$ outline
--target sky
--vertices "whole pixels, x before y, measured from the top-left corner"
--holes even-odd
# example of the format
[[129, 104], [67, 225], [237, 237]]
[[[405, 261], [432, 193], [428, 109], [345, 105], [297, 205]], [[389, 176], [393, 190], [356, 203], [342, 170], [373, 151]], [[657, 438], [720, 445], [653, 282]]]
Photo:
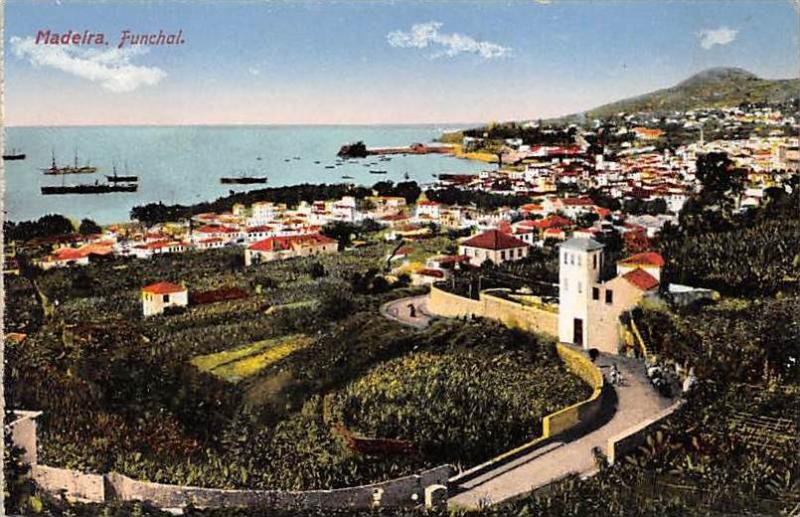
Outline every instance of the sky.
[[[798, 37], [800, 9], [789, 0], [677, 1], [561, 1], [557, 0], [436, 2], [305, 1], [235, 2], [8, 0], [5, 4], [5, 125], [354, 124], [450, 124], [546, 118], [582, 111], [605, 103], [672, 85], [708, 67], [738, 66], [765, 78], [787, 78], [800, 76], [800, 43]], [[108, 45], [68, 45], [36, 43], [38, 33], [47, 30], [60, 35], [68, 31], [103, 33]], [[182, 31], [183, 44], [117, 47], [123, 29], [135, 34]]]

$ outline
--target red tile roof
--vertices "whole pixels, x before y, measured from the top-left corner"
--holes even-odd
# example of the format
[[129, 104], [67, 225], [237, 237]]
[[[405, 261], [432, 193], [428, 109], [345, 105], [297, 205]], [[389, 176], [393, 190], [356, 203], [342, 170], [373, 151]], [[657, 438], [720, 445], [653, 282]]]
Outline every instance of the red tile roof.
[[592, 200], [587, 197], [574, 197], [572, 198], [563, 198], [562, 201], [563, 204], [569, 206], [592, 206], [593, 204]]
[[181, 292], [186, 291], [186, 288], [180, 285], [175, 284], [168, 282], [160, 282], [143, 287], [141, 291], [156, 294], [168, 294]]
[[573, 222], [569, 219], [558, 215], [553, 215], [545, 219], [535, 221], [536, 225], [535, 226], [541, 229], [555, 228], [572, 226]]
[[331, 244], [338, 241], [319, 234], [307, 234], [305, 235], [300, 235], [277, 237], [271, 237], [257, 242], [249, 246], [249, 250], [260, 251], [278, 251], [291, 249], [295, 246], [314, 245], [322, 245]]
[[77, 249], [67, 247], [63, 247], [56, 250], [53, 254], [55, 260], [75, 260], [83, 258], [89, 254], [84, 252]]
[[637, 268], [621, 276], [632, 284], [639, 289], [646, 291], [653, 289], [659, 285], [658, 280], [647, 272], [640, 268]]
[[444, 273], [442, 270], [425, 268], [418, 271], [417, 274], [425, 276], [433, 277], [438, 278], [444, 278]]
[[631, 256], [622, 260], [618, 261], [619, 264], [663, 267], [666, 264], [663, 258], [659, 253], [653, 252], [643, 252]]
[[464, 241], [461, 245], [470, 247], [493, 250], [510, 249], [524, 247], [528, 247], [528, 244], [521, 240], [497, 230], [490, 230]]

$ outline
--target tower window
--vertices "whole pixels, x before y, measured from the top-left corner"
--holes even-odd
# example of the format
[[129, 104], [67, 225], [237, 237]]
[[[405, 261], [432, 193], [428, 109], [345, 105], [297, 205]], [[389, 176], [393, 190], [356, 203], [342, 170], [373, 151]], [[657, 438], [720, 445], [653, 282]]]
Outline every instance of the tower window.
[[608, 304], [613, 304], [613, 291], [609, 289], [608, 288], [605, 292], [605, 303]]
[[594, 254], [593, 257], [593, 269], [597, 270], [598, 261], [597, 254]]
[[599, 300], [600, 296], [600, 289], [596, 287], [593, 287], [592, 290], [592, 299], [595, 300]]

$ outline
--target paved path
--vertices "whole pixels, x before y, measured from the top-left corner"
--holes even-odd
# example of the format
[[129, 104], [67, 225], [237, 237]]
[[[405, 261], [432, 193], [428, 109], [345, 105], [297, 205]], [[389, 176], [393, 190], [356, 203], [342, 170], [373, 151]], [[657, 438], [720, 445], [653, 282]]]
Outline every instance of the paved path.
[[[618, 356], [602, 355], [597, 362], [608, 378], [608, 372], [612, 362], [617, 364], [625, 381], [623, 385], [613, 388], [607, 386], [603, 401], [603, 411], [593, 429], [561, 435], [533, 450], [479, 475], [451, 485], [450, 507], [475, 508], [485, 504], [495, 504], [530, 492], [572, 473], [589, 474], [595, 471], [593, 450], [596, 446], [606, 453], [608, 439], [656, 415], [670, 405], [671, 401], [660, 396], [655, 392], [645, 374], [644, 365], [639, 361]], [[393, 301], [381, 307], [381, 313], [390, 319], [419, 328], [425, 328], [432, 318], [425, 312], [427, 295]], [[411, 319], [408, 304], [413, 304], [416, 310], [416, 317]]]
[[[423, 295], [414, 297], [404, 298], [387, 303], [382, 306], [380, 310], [381, 314], [390, 319], [420, 329], [424, 329], [429, 325], [432, 318], [427, 312], [426, 306], [428, 295]], [[414, 305], [415, 317], [411, 316], [410, 305]]]
[[643, 365], [635, 361], [615, 356], [602, 356], [597, 363], [605, 373], [613, 362], [617, 364], [625, 380], [624, 385], [613, 389], [609, 387], [604, 395], [604, 410], [597, 428], [577, 436], [566, 433], [543, 446], [477, 477], [451, 488], [456, 494], [448, 500], [451, 507], [462, 507], [473, 508], [488, 502], [494, 504], [529, 492], [572, 473], [589, 474], [595, 470], [593, 447], [599, 447], [605, 454], [607, 447], [608, 439], [657, 414], [669, 405], [670, 401], [657, 394], [646, 377]]

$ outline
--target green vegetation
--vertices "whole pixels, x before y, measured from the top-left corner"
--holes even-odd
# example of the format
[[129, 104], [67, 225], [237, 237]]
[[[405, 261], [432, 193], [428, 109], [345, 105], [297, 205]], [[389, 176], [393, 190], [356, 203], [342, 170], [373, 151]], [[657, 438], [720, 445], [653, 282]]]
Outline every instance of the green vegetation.
[[762, 79], [751, 73], [737, 68], [712, 68], [699, 73], [672, 87], [594, 108], [586, 113], [589, 117], [604, 118], [612, 116], [620, 112], [632, 113], [645, 112], [666, 112], [740, 105], [746, 103], [784, 102], [796, 97], [800, 88], [800, 79], [776, 80]]
[[379, 365], [339, 393], [334, 411], [350, 430], [365, 436], [408, 440], [418, 446], [423, 456], [434, 463], [453, 462], [471, 465], [520, 444], [541, 433], [541, 420], [544, 415], [587, 397], [590, 389], [578, 379], [567, 375], [558, 362], [548, 355], [552, 343], [544, 351], [522, 334], [518, 343], [503, 343], [504, 330], [483, 323], [460, 330], [466, 336], [481, 333], [492, 342], [492, 348], [478, 347], [455, 351], [438, 350], [405, 356]]
[[[241, 249], [232, 248], [159, 256], [147, 261], [122, 259], [75, 268], [27, 272], [31, 277], [10, 278], [6, 328], [28, 330], [28, 339], [7, 349], [7, 405], [42, 410], [39, 459], [45, 464], [98, 472], [117, 471], [139, 479], [202, 486], [300, 489], [347, 486], [400, 476], [447, 461], [481, 461], [508, 446], [516, 445], [537, 434], [541, 414], [579, 399], [583, 394], [582, 384], [562, 369], [551, 344], [488, 323], [442, 322], [421, 333], [382, 318], [376, 309], [388, 300], [423, 292], [380, 274], [395, 244], [384, 243], [379, 234], [363, 231], [364, 246], [337, 254], [243, 267]], [[431, 418], [432, 407], [420, 408], [421, 455], [365, 455], [353, 450], [323, 414], [322, 403], [329, 396], [336, 400], [365, 376], [416, 357], [440, 362], [453, 376], [447, 381], [426, 365], [409, 378], [408, 397], [426, 397], [426, 388], [440, 382], [446, 393], [456, 393], [458, 378], [469, 388], [457, 397], [445, 395], [441, 417], [456, 419], [449, 434], [441, 434], [443, 421]], [[186, 283], [191, 293], [235, 288], [248, 292], [248, 297], [188, 307], [184, 312], [142, 318], [140, 287], [162, 280]], [[411, 244], [420, 259], [455, 245], [448, 238], [440, 237]], [[535, 393], [521, 405], [512, 400], [516, 382]], [[488, 415], [485, 423], [471, 426], [463, 423], [479, 410]], [[474, 379], [470, 374], [484, 364], [496, 364], [489, 373]], [[47, 300], [47, 316], [39, 306]]]
[[259, 341], [247, 346], [194, 358], [191, 363], [203, 371], [209, 372], [230, 382], [237, 382], [243, 378], [254, 374], [266, 367], [282, 359], [297, 350], [308, 345], [311, 341], [307, 336], [299, 335], [290, 335]]

